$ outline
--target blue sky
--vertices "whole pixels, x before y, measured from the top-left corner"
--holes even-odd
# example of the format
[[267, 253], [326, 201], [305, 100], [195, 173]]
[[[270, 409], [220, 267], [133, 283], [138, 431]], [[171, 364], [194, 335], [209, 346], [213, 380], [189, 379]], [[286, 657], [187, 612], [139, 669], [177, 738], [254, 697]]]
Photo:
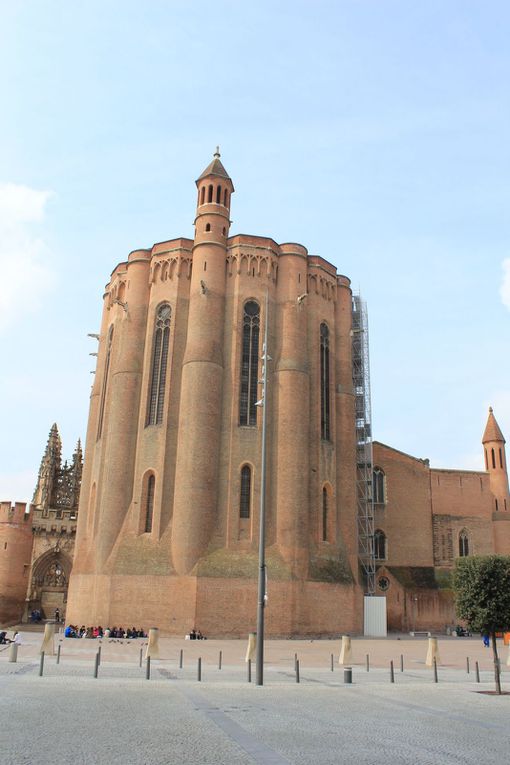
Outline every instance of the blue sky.
[[102, 288], [113, 268], [132, 249], [177, 236], [192, 236], [196, 178], [210, 160], [217, 142], [237, 190], [232, 203], [233, 231], [271, 236], [278, 241], [296, 241], [335, 264], [363, 293], [369, 308], [374, 437], [442, 467], [482, 468], [480, 439], [490, 403], [504, 432], [510, 436], [510, 238], [509, 49], [510, 7], [506, 2], [370, 0], [241, 2], [53, 2], [46, 0], [13, 3], [1, 0], [0, 49], [0, 344], [0, 499], [29, 500], [49, 428], [57, 420], [69, 457], [79, 436], [85, 436], [94, 344], [86, 335], [99, 329]]

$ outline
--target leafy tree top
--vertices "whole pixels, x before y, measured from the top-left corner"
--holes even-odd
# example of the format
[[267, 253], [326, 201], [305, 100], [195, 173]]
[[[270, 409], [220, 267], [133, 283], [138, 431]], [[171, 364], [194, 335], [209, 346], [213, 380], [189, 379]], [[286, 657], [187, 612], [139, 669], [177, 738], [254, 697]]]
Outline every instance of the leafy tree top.
[[472, 630], [487, 633], [510, 629], [510, 556], [494, 555], [487, 556], [473, 556], [457, 559], [455, 569], [453, 573], [453, 587], [455, 594], [457, 615], [459, 619], [466, 621]]

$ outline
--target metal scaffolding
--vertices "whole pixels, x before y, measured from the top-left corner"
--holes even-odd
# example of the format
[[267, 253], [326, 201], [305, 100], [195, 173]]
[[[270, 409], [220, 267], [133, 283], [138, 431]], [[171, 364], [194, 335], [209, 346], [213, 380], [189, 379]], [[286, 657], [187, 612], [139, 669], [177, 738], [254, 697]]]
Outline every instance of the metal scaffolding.
[[373, 466], [372, 461], [372, 439], [368, 324], [366, 303], [361, 299], [360, 294], [353, 295], [352, 306], [352, 371], [355, 400], [357, 469], [356, 474], [358, 522], [358, 549], [359, 561], [364, 579], [365, 591], [367, 595], [375, 595], [375, 589], [374, 511], [372, 485]]

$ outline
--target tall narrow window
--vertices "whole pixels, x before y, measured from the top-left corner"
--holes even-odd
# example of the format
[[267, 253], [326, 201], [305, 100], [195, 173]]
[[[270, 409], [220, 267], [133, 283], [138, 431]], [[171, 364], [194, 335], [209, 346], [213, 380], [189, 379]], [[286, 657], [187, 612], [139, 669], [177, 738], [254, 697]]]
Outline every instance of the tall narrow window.
[[492, 447], [491, 451], [492, 465], [493, 469], [495, 469], [496, 468], [495, 453], [494, 449]]
[[502, 450], [503, 449], [499, 448], [499, 459], [500, 467], [503, 468]]
[[485, 460], [486, 470], [488, 470], [488, 462], [487, 453], [487, 449], [483, 450], [485, 451]]
[[203, 186], [200, 193], [200, 203], [201, 205], [204, 204], [205, 198], [205, 186]]
[[111, 352], [113, 336], [113, 324], [109, 330], [107, 344], [107, 348], [106, 355], [103, 378], [100, 403], [98, 424], [97, 439], [101, 439], [103, 425], [105, 405], [106, 396], [108, 381], [110, 361], [111, 359]]
[[322, 323], [320, 327], [320, 370], [321, 402], [321, 438], [324, 440], [330, 440], [330, 383], [329, 379], [330, 375], [329, 368], [329, 330], [326, 324]]
[[144, 530], [147, 534], [152, 531], [155, 489], [155, 478], [154, 474], [150, 474], [147, 480], [145, 496], [145, 526]]
[[375, 467], [373, 471], [373, 497], [374, 503], [379, 504], [385, 504], [385, 476], [384, 472], [381, 468]]
[[208, 203], [212, 203], [213, 199], [213, 186], [211, 185], [209, 185], [208, 190]]
[[374, 556], [376, 560], [386, 560], [386, 537], [383, 531], [377, 530], [374, 535]]
[[469, 555], [469, 540], [467, 532], [464, 529], [459, 535], [459, 557], [465, 557]]
[[248, 301], [244, 307], [242, 347], [241, 368], [240, 413], [240, 426], [256, 426], [257, 417], [255, 404], [257, 400], [259, 345], [260, 311], [259, 305], [253, 301]]
[[219, 204], [221, 203], [221, 186], [218, 186], [216, 192], [216, 203]]
[[241, 470], [240, 499], [240, 518], [250, 518], [251, 496], [251, 469], [249, 465], [244, 465]]
[[322, 494], [322, 541], [324, 542], [328, 541], [328, 493], [326, 488], [324, 486]]
[[158, 309], [156, 317], [151, 368], [151, 373], [147, 412], [146, 425], [154, 425], [161, 424], [163, 420], [163, 413], [169, 343], [171, 314], [171, 307], [167, 304], [163, 304]]

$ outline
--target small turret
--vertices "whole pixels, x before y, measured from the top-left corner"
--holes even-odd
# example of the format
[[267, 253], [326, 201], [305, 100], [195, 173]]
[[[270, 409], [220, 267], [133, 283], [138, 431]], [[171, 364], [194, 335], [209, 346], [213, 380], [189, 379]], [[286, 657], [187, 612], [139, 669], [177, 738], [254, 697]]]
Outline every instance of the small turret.
[[230, 224], [230, 213], [231, 195], [234, 191], [233, 183], [220, 160], [219, 146], [217, 147], [213, 160], [207, 167], [196, 181], [198, 190], [197, 207], [195, 222], [195, 243], [217, 241], [224, 245], [228, 236]]
[[54, 423], [50, 431], [45, 451], [40, 466], [36, 488], [31, 502], [45, 513], [53, 502], [53, 496], [56, 489], [57, 475], [61, 468], [61, 455], [62, 445], [57, 424]]
[[31, 561], [33, 540], [32, 531], [32, 508], [27, 509], [26, 504], [17, 502], [12, 507], [10, 502], [0, 502], [0, 623], [14, 625], [20, 622], [24, 610], [27, 585], [27, 574]]
[[489, 473], [491, 490], [494, 497], [494, 510], [497, 512], [510, 512], [510, 499], [504, 437], [498, 424], [494, 416], [492, 407], [490, 407], [488, 418], [482, 441], [484, 447], [485, 465], [486, 469]]

